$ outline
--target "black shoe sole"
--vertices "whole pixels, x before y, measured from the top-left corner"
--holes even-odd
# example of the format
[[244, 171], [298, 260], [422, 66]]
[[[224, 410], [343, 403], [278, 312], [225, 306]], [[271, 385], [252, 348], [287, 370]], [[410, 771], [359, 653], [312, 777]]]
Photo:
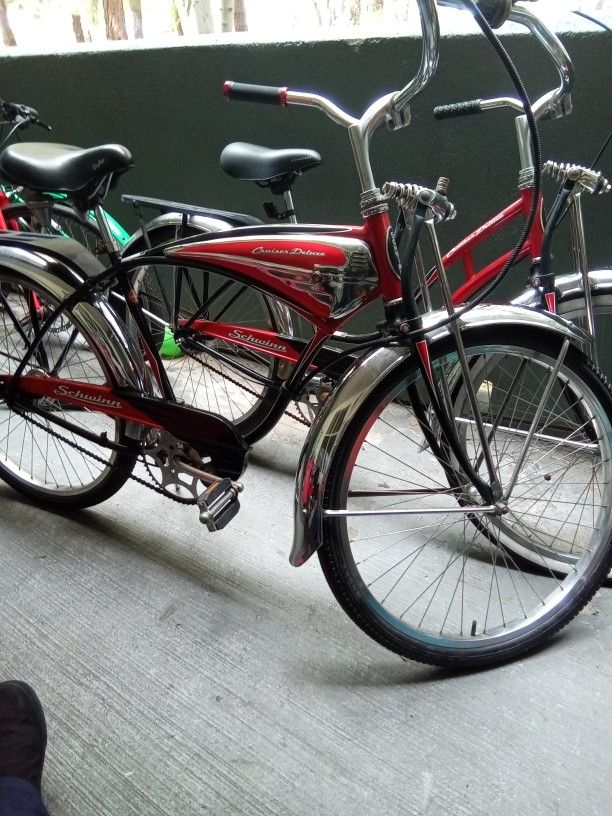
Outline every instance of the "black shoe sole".
[[18, 686], [22, 690], [34, 709], [41, 731], [43, 742], [43, 749], [46, 749], [47, 743], [47, 727], [43, 707], [36, 693], [32, 687], [24, 681], [13, 680], [8, 682]]

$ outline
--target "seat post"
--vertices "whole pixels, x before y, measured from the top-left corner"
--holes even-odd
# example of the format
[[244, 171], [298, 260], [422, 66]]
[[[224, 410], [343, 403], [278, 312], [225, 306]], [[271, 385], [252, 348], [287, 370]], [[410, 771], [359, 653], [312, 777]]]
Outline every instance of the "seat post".
[[294, 208], [293, 197], [292, 199], [291, 189], [284, 191], [283, 195], [286, 211], [291, 214], [286, 219], [291, 223], [297, 223], [297, 217]]
[[97, 204], [94, 210], [97, 224], [100, 230], [104, 246], [110, 259], [113, 264], [118, 262], [121, 257], [120, 248], [118, 243], [112, 234], [106, 216], [105, 212], [101, 204]]

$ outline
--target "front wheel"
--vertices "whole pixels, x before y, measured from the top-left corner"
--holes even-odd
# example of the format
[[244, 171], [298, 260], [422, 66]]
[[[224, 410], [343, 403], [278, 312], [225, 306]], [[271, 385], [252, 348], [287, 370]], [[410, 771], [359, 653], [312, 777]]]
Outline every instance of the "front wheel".
[[[507, 328], [494, 331], [489, 328], [465, 332], [466, 352], [471, 370], [477, 371], [477, 394], [497, 475], [505, 491], [515, 482], [503, 512], [477, 509], [484, 504], [450, 453], [444, 462], [431, 451], [417, 409], [428, 402], [420, 370], [412, 359], [390, 374], [367, 397], [345, 431], [332, 463], [325, 496], [325, 510], [336, 512], [324, 521], [324, 542], [318, 553], [326, 580], [345, 611], [372, 638], [402, 656], [442, 666], [482, 666], [510, 659], [545, 642], [578, 613], [604, 580], [611, 563], [612, 501], [612, 395], [578, 350], [570, 348], [558, 371], [554, 373], [562, 341], [546, 332], [513, 328], [511, 343]], [[487, 475], [470, 407], [464, 402], [456, 420], [466, 455], [482, 477]], [[431, 349], [435, 376], [456, 382], [457, 355], [449, 339]], [[537, 574], [523, 566], [526, 553], [541, 567]], [[568, 573], [561, 576], [554, 566], [562, 560]], [[525, 449], [527, 434], [535, 422], [534, 434]]]

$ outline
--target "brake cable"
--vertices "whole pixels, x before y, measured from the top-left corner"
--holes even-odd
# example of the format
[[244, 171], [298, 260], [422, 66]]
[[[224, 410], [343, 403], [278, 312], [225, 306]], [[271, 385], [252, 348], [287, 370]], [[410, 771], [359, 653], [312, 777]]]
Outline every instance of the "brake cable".
[[408, 338], [415, 340], [434, 330], [444, 327], [459, 319], [469, 311], [482, 303], [499, 285], [508, 272], [514, 265], [523, 246], [528, 238], [537, 213], [541, 187], [541, 145], [538, 131], [528, 94], [515, 66], [502, 43], [494, 32], [474, 0], [461, 0], [471, 12], [480, 28], [495, 50], [511, 78], [522, 103], [532, 141], [534, 181], [531, 207], [521, 235], [504, 267], [484, 289], [455, 312], [432, 326], [416, 329], [404, 335]]

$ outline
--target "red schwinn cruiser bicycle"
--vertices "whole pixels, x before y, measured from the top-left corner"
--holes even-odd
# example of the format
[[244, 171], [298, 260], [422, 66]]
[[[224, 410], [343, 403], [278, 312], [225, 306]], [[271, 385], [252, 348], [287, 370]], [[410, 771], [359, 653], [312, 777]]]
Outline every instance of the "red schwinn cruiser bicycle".
[[[201, 518], [212, 531], [226, 525], [235, 514], [247, 447], [230, 422], [177, 400], [132, 283], [136, 270], [146, 264], [205, 270], [225, 281], [209, 287], [208, 298], [218, 310], [215, 332], [228, 337], [238, 325], [220, 325], [235, 296], [234, 284], [313, 321], [313, 335], [302, 343], [273, 330], [240, 328], [239, 343], [260, 353], [260, 340], [273, 364], [293, 364], [281, 383], [252, 367], [267, 393], [259, 406], [268, 416], [243, 416], [244, 428], [273, 425], [294, 395], [321, 371], [317, 357], [325, 341], [379, 294], [385, 302], [386, 322], [381, 331], [353, 342], [351, 368], [332, 383], [303, 448], [296, 487], [295, 532], [291, 563], [301, 565], [316, 551], [328, 583], [342, 607], [367, 634], [400, 655], [442, 665], [486, 665], [508, 659], [547, 640], [580, 610], [607, 575], [612, 553], [612, 395], [581, 350], [582, 333], [554, 316], [506, 305], [455, 310], [443, 272], [435, 224], [455, 214], [441, 182], [433, 189], [397, 184], [376, 187], [369, 162], [369, 141], [379, 126], [406, 124], [407, 105], [433, 74], [439, 49], [434, 0], [419, 0], [424, 46], [420, 72], [404, 89], [375, 101], [358, 121], [321, 96], [279, 91], [285, 103], [316, 106], [349, 129], [362, 191], [362, 226], [309, 225], [243, 229], [184, 240], [148, 251], [108, 270], [70, 239], [14, 234], [0, 240], [0, 429], [0, 476], [21, 492], [46, 505], [65, 508], [89, 506], [115, 493], [139, 463], [139, 479], [164, 495], [199, 506]], [[421, 234], [429, 237], [448, 311], [420, 314], [414, 297], [413, 263]], [[387, 211], [390, 196], [399, 200], [409, 226], [406, 269], [400, 269]], [[117, 277], [139, 337], [138, 343], [111, 306], [106, 295], [112, 277]], [[255, 99], [272, 97], [272, 90], [234, 85], [230, 92]], [[189, 340], [195, 321], [213, 321], [200, 311], [178, 327]]]
[[[162, 350], [165, 367], [177, 395], [193, 405], [222, 413], [253, 441], [269, 431], [267, 421], [258, 429], [257, 420], [268, 416], [266, 379], [278, 388], [296, 363], [312, 326], [308, 312], [302, 320], [296, 312], [259, 294], [253, 287], [232, 287], [221, 275], [182, 267], [174, 277], [167, 268], [152, 263], [138, 271], [137, 285], [153, 332]], [[576, 272], [562, 276], [541, 268], [542, 240], [550, 241], [557, 224], [549, 217], [545, 236], [542, 198], [531, 230], [516, 260], [531, 263], [530, 286], [515, 300], [519, 305], [540, 306], [580, 323], [603, 348], [607, 337], [612, 289], [612, 273], [608, 270], [589, 270], [581, 205], [581, 194], [608, 192], [611, 186], [601, 175], [587, 168], [548, 162], [543, 169], [564, 184], [553, 209], [570, 211]], [[510, 250], [478, 269], [473, 253], [503, 229], [529, 213], [533, 190], [533, 160], [522, 102], [518, 98], [502, 97], [437, 107], [435, 114], [439, 119], [478, 113], [505, 106], [519, 111], [515, 126], [518, 138], [520, 197], [445, 254], [443, 260], [446, 270], [459, 269], [460, 281], [452, 296], [456, 305], [488, 289], [508, 260]], [[283, 220], [296, 222], [290, 188], [298, 174], [316, 165], [321, 159], [314, 151], [275, 151], [241, 143], [228, 146], [222, 155], [222, 166], [231, 176], [254, 180], [286, 199], [282, 214], [271, 203], [265, 206]], [[138, 208], [154, 205], [164, 210], [129, 241], [123, 253], [127, 255], [183, 237], [244, 226], [261, 226], [261, 222], [249, 216], [133, 196], [123, 196]], [[550, 55], [559, 74], [560, 86], [544, 94], [533, 106], [535, 119], [551, 119], [570, 113], [574, 72], [570, 58], [560, 41], [539, 19], [525, 9], [507, 3], [496, 10], [498, 25], [508, 18], [527, 27]], [[19, 144], [2, 153], [1, 168], [17, 182], [43, 189], [58, 182], [58, 159], [65, 160], [62, 146], [45, 146], [46, 154], [55, 147], [59, 151], [46, 174], [44, 160], [37, 145]], [[333, 365], [337, 345], [351, 341], [346, 332], [338, 334], [318, 351], [317, 365], [329, 364], [326, 377], [314, 376], [287, 412], [307, 425], [329, 392], [331, 380], [346, 370], [351, 361], [341, 358]], [[67, 235], [78, 229], [78, 239], [91, 248], [105, 245], [102, 236], [109, 233], [104, 213], [98, 209], [100, 227], [82, 220], [66, 221], [69, 214], [49, 201], [49, 215]], [[438, 280], [435, 268], [428, 273], [417, 253], [420, 289], [430, 309], [430, 290]], [[222, 303], [223, 317], [209, 295], [223, 286], [228, 295]], [[26, 206], [6, 210], [18, 215], [24, 229], [32, 222]], [[116, 244], [108, 243], [110, 257], [119, 258]], [[597, 347], [592, 341], [585, 346], [595, 360]], [[461, 8], [460, 0], [446, 0], [444, 5]], [[612, 376], [605, 358], [600, 362], [607, 376]], [[190, 320], [198, 310], [204, 319]], [[100, 177], [93, 186], [104, 186]]]
[[[270, 431], [270, 402], [295, 368], [316, 326], [317, 304], [300, 308], [264, 296], [254, 285], [235, 284], [218, 270], [201, 271], [179, 266], [176, 275], [152, 262], [138, 271], [137, 282], [152, 329], [160, 341], [170, 338], [164, 364], [178, 396], [191, 404], [224, 414], [252, 442]], [[609, 192], [611, 186], [601, 174], [584, 167], [547, 162], [543, 170], [564, 186], [550, 212], [570, 212], [576, 272], [562, 277], [541, 266], [542, 244], [550, 243], [558, 221], [550, 217], [544, 229], [543, 198], [539, 196], [537, 216], [516, 260], [531, 263], [529, 287], [515, 300], [519, 305], [538, 306], [571, 318], [603, 340], [607, 327], [608, 300], [612, 301], [612, 272], [589, 270], [581, 204], [581, 194]], [[436, 107], [435, 116], [441, 119], [507, 107], [517, 110], [520, 197], [473, 232], [442, 257], [448, 271], [459, 270], [460, 282], [452, 294], [456, 305], [487, 291], [511, 256], [510, 249], [479, 269], [473, 253], [509, 226], [528, 215], [533, 197], [533, 159], [526, 116], [520, 98], [502, 97]], [[126, 254], [143, 249], [144, 235], [152, 246], [203, 233], [236, 228], [239, 216], [200, 208], [124, 195], [133, 205], [161, 206], [167, 211], [144, 226], [126, 248]], [[526, 26], [551, 57], [559, 75], [559, 86], [540, 97], [532, 106], [536, 120], [555, 118], [569, 114], [574, 74], [571, 60], [557, 36], [530, 12], [507, 2], [496, 11], [498, 25], [509, 19]], [[267, 151], [255, 145], [231, 145], [223, 158], [224, 169], [237, 178], [265, 180], [269, 186], [275, 180], [286, 196], [286, 214], [295, 212], [286, 175], [292, 162], [299, 171], [317, 162], [307, 151]], [[350, 366], [350, 356], [338, 357], [338, 348], [376, 336], [347, 335], [343, 321], [319, 348], [313, 362], [325, 372], [308, 379], [306, 388], [295, 395], [295, 408], [287, 411], [307, 425], [328, 395], [332, 381]], [[439, 278], [435, 268], [428, 271], [417, 252], [419, 295], [431, 309], [430, 291]], [[215, 250], [225, 255], [233, 253], [234, 231], [226, 244], [215, 245]], [[446, 0], [442, 5], [462, 7], [460, 0]], [[593, 342], [584, 345], [595, 358]], [[265, 100], [279, 101], [272, 93]], [[214, 223], [202, 220], [214, 216]], [[217, 300], [219, 290], [225, 295]]]

